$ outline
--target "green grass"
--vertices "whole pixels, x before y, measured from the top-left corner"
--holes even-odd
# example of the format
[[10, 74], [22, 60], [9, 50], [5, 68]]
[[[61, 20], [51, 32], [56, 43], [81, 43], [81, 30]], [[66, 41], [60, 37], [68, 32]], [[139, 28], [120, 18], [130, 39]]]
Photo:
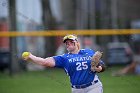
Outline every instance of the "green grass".
[[112, 71], [116, 70], [116, 68], [114, 69], [115, 68], [111, 68], [109, 69], [103, 73], [100, 74], [101, 79], [104, 87], [104, 93], [140, 93], [140, 76], [132, 75], [122, 76], [116, 77], [111, 75]]
[[[44, 71], [23, 72], [19, 74], [12, 77], [9, 77], [8, 74], [0, 73], [0, 93], [71, 93], [71, 89], [68, 76], [67, 77], [63, 70], [59, 69], [48, 69]], [[108, 68], [104, 73], [100, 73], [99, 75], [104, 87], [104, 93], [140, 93], [140, 76], [130, 75], [126, 76], [116, 77], [111, 76], [111, 72], [117, 68]]]

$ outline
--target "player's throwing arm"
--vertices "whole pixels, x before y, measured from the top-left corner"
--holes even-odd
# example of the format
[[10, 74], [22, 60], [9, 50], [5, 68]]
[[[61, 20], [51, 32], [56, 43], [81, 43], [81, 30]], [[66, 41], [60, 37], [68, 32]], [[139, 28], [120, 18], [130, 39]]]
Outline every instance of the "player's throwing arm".
[[23, 60], [30, 61], [37, 64], [48, 67], [54, 67], [55, 66], [55, 62], [53, 58], [54, 57], [43, 58], [34, 56], [34, 55], [29, 52], [23, 52], [22, 55]]

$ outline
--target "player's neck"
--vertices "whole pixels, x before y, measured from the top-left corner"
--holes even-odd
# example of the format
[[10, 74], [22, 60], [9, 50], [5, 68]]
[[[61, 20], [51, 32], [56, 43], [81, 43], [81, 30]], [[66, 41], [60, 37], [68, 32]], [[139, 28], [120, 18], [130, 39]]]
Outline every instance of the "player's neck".
[[74, 49], [76, 50], [69, 52], [73, 54], [78, 54], [80, 50], [78, 49]]

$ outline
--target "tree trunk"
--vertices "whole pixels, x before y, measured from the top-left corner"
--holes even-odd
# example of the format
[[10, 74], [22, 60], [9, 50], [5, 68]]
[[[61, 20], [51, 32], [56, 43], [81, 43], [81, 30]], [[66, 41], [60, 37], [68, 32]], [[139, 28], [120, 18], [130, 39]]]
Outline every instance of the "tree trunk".
[[[49, 0], [42, 0], [42, 4], [43, 16], [42, 15], [43, 24], [45, 29], [43, 30], [52, 30], [56, 29], [56, 25], [54, 17], [53, 18], [52, 13], [50, 7]], [[56, 40], [55, 42], [55, 37], [46, 37], [45, 42], [46, 42], [45, 45], [46, 50], [45, 54], [47, 55], [44, 55], [48, 57], [49, 56], [53, 56], [54, 55], [56, 50], [55, 44]]]
[[[19, 72], [20, 68], [19, 70], [19, 64], [17, 58], [18, 60], [17, 55], [17, 46], [16, 37], [10, 37], [10, 74], [11, 76], [18, 72]], [[9, 0], [9, 17], [10, 21], [9, 19], [10, 23], [9, 21], [10, 28], [10, 31], [16, 31], [16, 1], [14, 0]]]
[[61, 5], [62, 9], [62, 16], [63, 22], [65, 26], [65, 29], [75, 29], [76, 27], [76, 8], [75, 10], [76, 4], [75, 5], [76, 1], [74, 0], [61, 0], [61, 3], [62, 7]]

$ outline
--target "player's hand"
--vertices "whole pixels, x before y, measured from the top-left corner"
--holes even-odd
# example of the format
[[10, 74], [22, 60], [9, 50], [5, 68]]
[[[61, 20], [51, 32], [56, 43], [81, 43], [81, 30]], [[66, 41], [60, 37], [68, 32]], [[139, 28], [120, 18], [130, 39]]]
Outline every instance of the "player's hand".
[[94, 71], [98, 72], [102, 71], [102, 66], [94, 66], [96, 67], [92, 67], [91, 70]]
[[30, 52], [23, 52], [22, 55], [23, 60], [28, 60], [30, 55]]

